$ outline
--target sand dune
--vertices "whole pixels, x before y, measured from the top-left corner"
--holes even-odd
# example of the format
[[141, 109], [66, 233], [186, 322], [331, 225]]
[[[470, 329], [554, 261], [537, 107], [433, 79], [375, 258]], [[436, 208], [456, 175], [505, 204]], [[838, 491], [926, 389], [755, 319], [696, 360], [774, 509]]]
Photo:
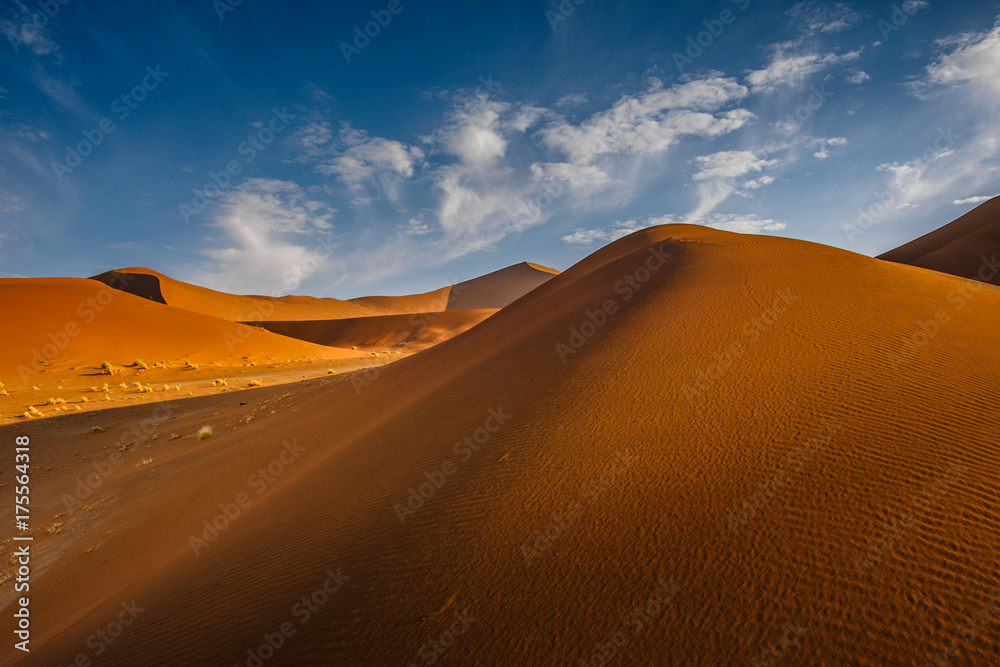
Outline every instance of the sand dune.
[[179, 281], [149, 269], [135, 267], [106, 272], [92, 278], [117, 289], [178, 308], [239, 322], [324, 320], [387, 315], [414, 314], [452, 310], [498, 309], [504, 307], [557, 274], [556, 270], [525, 262], [462, 283], [425, 293], [401, 296], [371, 296], [345, 300], [299, 296], [270, 297], [253, 295], [233, 295]]
[[371, 315], [376, 313], [362, 306], [337, 299], [299, 296], [272, 297], [252, 295], [235, 295], [217, 291], [176, 280], [152, 270], [139, 267], [131, 267], [103, 273], [92, 278], [117, 289], [178, 308], [238, 322], [254, 322], [271, 319], [290, 320], [325, 319]]
[[[674, 224], [638, 232], [600, 250], [465, 333], [368, 375], [320, 381], [291, 396], [263, 395], [254, 404], [201, 403], [174, 418], [161, 417], [159, 431], [189, 433], [205, 422], [218, 427], [210, 439], [148, 442], [152, 465], [119, 467], [85, 508], [61, 518], [61, 533], [37, 543], [41, 572], [34, 585], [35, 650], [26, 659], [4, 647], [4, 664], [69, 665], [79, 654], [107, 665], [546, 664], [769, 664], [769, 650], [786, 664], [923, 664], [952, 645], [967, 664], [993, 664], [1000, 653], [1000, 542], [997, 380], [1000, 364], [1000, 289], [797, 240], [739, 235]], [[38, 518], [52, 521], [77, 479], [105, 455], [77, 416], [70, 427], [32, 431], [39, 463], [57, 471], [37, 479]], [[114, 411], [107, 415], [122, 427], [145, 416]], [[9, 438], [28, 426], [2, 428]]]
[[229, 359], [316, 356], [330, 359], [356, 357], [357, 353], [314, 345], [236, 323], [161, 304], [107, 287], [92, 280], [68, 278], [0, 279], [0, 311], [8, 321], [17, 321], [4, 333], [4, 353], [0, 359], [0, 376], [10, 383], [24, 375], [35, 376], [42, 372], [61, 372], [71, 367], [99, 367], [104, 360], [117, 365], [127, 365], [140, 358], [148, 362], [183, 359], [195, 362], [223, 362]]
[[1000, 251], [1000, 196], [982, 204], [963, 216], [950, 223], [878, 257], [883, 260], [916, 266], [996, 285], [1000, 285], [1000, 266], [994, 258]]
[[261, 322], [261, 326], [269, 331], [285, 336], [323, 345], [345, 348], [358, 347], [365, 348], [406, 347], [410, 349], [421, 349], [448, 339], [474, 326], [495, 313], [497, 309], [442, 311], [434, 312], [310, 321], [285, 321]]

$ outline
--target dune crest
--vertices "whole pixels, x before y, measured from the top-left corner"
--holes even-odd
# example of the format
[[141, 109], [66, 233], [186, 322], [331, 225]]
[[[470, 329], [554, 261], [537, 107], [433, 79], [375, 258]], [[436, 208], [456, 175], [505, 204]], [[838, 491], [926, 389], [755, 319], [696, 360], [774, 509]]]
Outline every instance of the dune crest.
[[882, 260], [922, 267], [972, 280], [976, 280], [1000, 286], [1000, 264], [997, 257], [1000, 252], [1000, 196], [984, 203], [950, 223], [877, 257]]
[[[807, 242], [670, 224], [637, 232], [598, 251], [463, 334], [384, 368], [360, 386], [344, 381], [320, 384], [267, 406], [270, 417], [245, 423], [233, 413], [210, 440], [164, 460], [152, 475], [140, 469], [109, 480], [104, 491], [118, 501], [63, 526], [74, 538], [39, 582], [36, 623], [50, 630], [22, 665], [70, 662], [129, 600], [146, 609], [101, 658], [107, 664], [254, 664], [267, 654], [266, 665], [332, 664], [492, 664], [598, 664], [612, 656], [625, 664], [734, 664], [766, 659], [771, 646], [784, 645], [787, 664], [923, 664], [957, 638], [964, 619], [1000, 605], [1000, 538], [995, 384], [1000, 360], [1000, 290]], [[987, 665], [1000, 651], [996, 632], [980, 630], [960, 645], [965, 660]], [[251, 477], [290, 448], [296, 452], [259, 492]], [[243, 492], [252, 500], [212, 536], [207, 528]], [[308, 616], [296, 604], [313, 599]]]

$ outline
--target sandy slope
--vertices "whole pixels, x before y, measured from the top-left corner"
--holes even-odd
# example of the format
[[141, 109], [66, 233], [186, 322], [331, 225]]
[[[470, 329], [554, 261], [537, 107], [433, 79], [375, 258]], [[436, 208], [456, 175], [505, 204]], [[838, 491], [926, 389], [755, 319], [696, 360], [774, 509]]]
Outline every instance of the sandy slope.
[[415, 313], [404, 315], [389, 315], [329, 320], [261, 322], [261, 326], [269, 331], [285, 336], [318, 344], [344, 348], [358, 347], [362, 349], [397, 347], [405, 347], [409, 349], [422, 349], [448, 339], [474, 326], [495, 313], [498, 309], [484, 309]]
[[[103, 499], [62, 519], [61, 533], [39, 545], [44, 571], [33, 584], [36, 650], [22, 664], [67, 664], [80, 653], [109, 665], [255, 665], [351, 664], [600, 664], [599, 652], [626, 664], [758, 664], [770, 646], [789, 664], [920, 664], [952, 643], [966, 664], [992, 664], [1000, 653], [1000, 542], [997, 378], [1000, 364], [1000, 290], [800, 241], [673, 225], [642, 231], [606, 247], [466, 333], [374, 373], [332, 380], [267, 404], [216, 407], [216, 436], [162, 453], [156, 465], [120, 468], [102, 486]], [[7, 437], [30, 432], [40, 466], [38, 517], [46, 522], [61, 510], [60, 493], [91, 463], [66, 456], [87, 427], [55, 428], [40, 431], [25, 423], [0, 429]], [[129, 623], [109, 647], [94, 639], [123, 613]], [[208, 415], [175, 418], [186, 434]], [[234, 521], [218, 517], [240, 500], [247, 501]], [[142, 607], [133, 623], [123, 605]], [[213, 538], [202, 521], [224, 526]], [[260, 488], [260, 468], [275, 474]], [[967, 615], [981, 625], [963, 633]], [[109, 412], [123, 424], [137, 417]]]
[[525, 262], [462, 283], [421, 294], [389, 297], [385, 296], [370, 296], [347, 300], [301, 296], [270, 297], [251, 295], [233, 295], [182, 282], [146, 268], [134, 267], [105, 272], [92, 278], [113, 287], [147, 299], [203, 314], [240, 322], [323, 320], [399, 314], [413, 314], [451, 310], [497, 309], [504, 307], [554, 276], [559, 271]]
[[1000, 196], [982, 204], [956, 220], [902, 246], [881, 255], [879, 259], [922, 267], [962, 277], [979, 280], [1000, 286], [1000, 268], [995, 259], [991, 264], [983, 261], [1000, 255]]

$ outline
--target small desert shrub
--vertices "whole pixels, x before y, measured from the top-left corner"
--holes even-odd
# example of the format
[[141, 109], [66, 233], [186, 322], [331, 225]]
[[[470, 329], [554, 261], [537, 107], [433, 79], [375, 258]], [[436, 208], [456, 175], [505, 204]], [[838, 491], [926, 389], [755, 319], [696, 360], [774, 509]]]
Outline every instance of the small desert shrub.
[[264, 383], [260, 380], [251, 380], [247, 385], [251, 387], [262, 386], [263, 384]]
[[92, 430], [92, 433], [104, 433], [105, 429], [99, 426], [93, 426], [91, 430]]
[[50, 398], [47, 402], [48, 405], [57, 405], [64, 404], [66, 403], [65, 399], [59, 398]]
[[107, 361], [103, 361], [100, 367], [102, 374], [109, 375], [116, 375], [120, 373], [120, 368], [114, 365]]
[[335, 373], [334, 369], [327, 369], [327, 374], [333, 374]]
[[217, 379], [212, 381], [212, 386], [225, 386], [227, 385], [227, 381], [223, 379]]
[[4, 389], [0, 389], [0, 396], [9, 396], [9, 392], [8, 391]]
[[146, 363], [141, 359], [135, 359], [132, 364], [133, 367], [140, 369], [147, 369], [148, 367]]
[[89, 398], [85, 396], [82, 396], [81, 398], [81, 402], [89, 402]]
[[198, 436], [199, 440], [205, 440], [213, 435], [213, 428], [210, 426], [203, 426], [198, 432]]

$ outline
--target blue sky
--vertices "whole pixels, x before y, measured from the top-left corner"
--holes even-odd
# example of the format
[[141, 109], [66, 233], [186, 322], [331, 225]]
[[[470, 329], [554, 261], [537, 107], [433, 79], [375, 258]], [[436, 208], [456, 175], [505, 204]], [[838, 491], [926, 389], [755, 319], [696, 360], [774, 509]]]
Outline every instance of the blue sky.
[[178, 278], [229, 291], [342, 297], [425, 291], [526, 260], [564, 269], [605, 243], [641, 226], [673, 221], [805, 239], [875, 255], [946, 223], [1000, 190], [1000, 2], [772, 3], [755, 0], [680, 3], [589, 0], [489, 3], [400, 0], [342, 3], [245, 0], [153, 1], [13, 0], [0, 7], [0, 276], [88, 276], [117, 266], [148, 266]]

